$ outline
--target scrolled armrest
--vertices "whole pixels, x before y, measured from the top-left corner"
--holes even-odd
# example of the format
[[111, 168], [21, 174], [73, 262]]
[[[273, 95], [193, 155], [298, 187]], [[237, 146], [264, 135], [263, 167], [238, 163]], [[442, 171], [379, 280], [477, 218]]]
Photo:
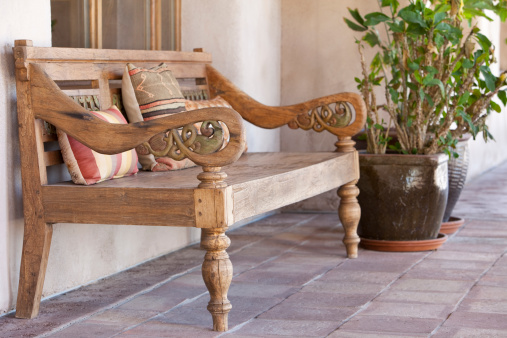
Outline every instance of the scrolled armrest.
[[[294, 105], [278, 107], [267, 106], [258, 102], [239, 89], [215, 69], [207, 64], [207, 75], [212, 96], [220, 96], [230, 103], [232, 107], [238, 111], [244, 119], [262, 128], [276, 128], [287, 124], [292, 128], [312, 129], [320, 132], [326, 130], [340, 137], [348, 137], [354, 135], [363, 129], [366, 119], [366, 107], [360, 95], [346, 92], [318, 98]], [[352, 107], [355, 113], [353, 118]]]
[[[136, 147], [147, 142], [154, 136], [163, 132], [172, 135], [171, 141], [176, 149], [172, 152], [182, 158], [187, 157], [200, 166], [220, 167], [233, 163], [241, 156], [245, 146], [245, 132], [241, 116], [232, 109], [220, 107], [207, 108], [181, 113], [174, 114], [161, 118], [148, 121], [126, 124], [112, 124], [98, 118], [83, 108], [62, 92], [54, 82], [36, 65], [30, 65], [30, 77], [32, 89], [32, 106], [35, 117], [47, 121], [93, 150], [105, 154], [116, 154]], [[182, 127], [187, 134], [189, 126], [199, 122], [204, 122], [202, 135], [182, 136], [175, 130]], [[211, 121], [220, 121], [228, 127], [230, 134], [229, 144], [217, 152], [215, 151], [220, 148], [222, 139], [219, 124]]]

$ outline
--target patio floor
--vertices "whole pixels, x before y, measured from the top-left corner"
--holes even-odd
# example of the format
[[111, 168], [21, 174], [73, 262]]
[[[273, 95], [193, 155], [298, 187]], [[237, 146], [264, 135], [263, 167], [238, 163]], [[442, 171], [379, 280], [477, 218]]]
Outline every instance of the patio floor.
[[343, 231], [335, 214], [278, 214], [229, 232], [232, 243], [229, 251], [234, 267], [234, 276], [229, 295], [233, 308], [229, 316], [229, 330], [226, 334], [211, 331], [211, 317], [206, 309], [208, 295], [200, 274], [203, 252], [194, 245], [78, 289], [42, 302], [40, 315], [34, 320], [15, 319], [13, 313], [0, 318], [0, 337], [109, 337], [113, 336], [138, 337], [264, 337], [268, 336], [307, 337], [421, 337], [507, 337], [507, 167], [506, 162], [467, 185], [453, 214], [466, 217], [466, 225], [437, 251], [410, 253], [388, 253], [360, 250], [358, 260], [345, 259], [345, 248], [341, 242]]

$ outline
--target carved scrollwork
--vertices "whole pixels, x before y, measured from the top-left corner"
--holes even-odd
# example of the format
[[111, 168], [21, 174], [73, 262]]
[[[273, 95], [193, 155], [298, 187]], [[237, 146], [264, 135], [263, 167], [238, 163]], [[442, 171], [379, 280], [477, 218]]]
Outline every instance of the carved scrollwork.
[[300, 128], [304, 130], [308, 130], [312, 129], [318, 132], [322, 132], [324, 130], [328, 130], [345, 127], [349, 125], [352, 119], [352, 112], [349, 103], [345, 102], [338, 102], [334, 103], [313, 108], [305, 114], [300, 114], [287, 125], [291, 128], [294, 129]]
[[152, 154], [156, 157], [169, 157], [175, 160], [182, 160], [187, 157], [191, 158], [191, 153], [202, 154], [208, 154], [216, 152], [222, 147], [224, 140], [224, 132], [220, 123], [216, 121], [204, 121], [201, 125], [197, 124], [189, 124], [180, 129], [175, 129], [153, 136], [149, 141], [140, 145], [135, 149], [138, 153], [143, 155]]

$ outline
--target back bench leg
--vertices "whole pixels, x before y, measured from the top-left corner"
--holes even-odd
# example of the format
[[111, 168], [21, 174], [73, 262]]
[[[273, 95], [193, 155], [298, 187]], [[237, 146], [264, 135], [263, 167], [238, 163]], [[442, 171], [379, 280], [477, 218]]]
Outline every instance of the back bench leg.
[[357, 234], [357, 229], [361, 214], [361, 210], [356, 197], [359, 195], [359, 190], [356, 186], [357, 180], [348, 183], [339, 188], [338, 193], [340, 199], [338, 214], [345, 231], [345, 235], [343, 241], [346, 247], [347, 254], [349, 258], [357, 258], [358, 246], [360, 240]]
[[227, 297], [228, 290], [232, 279], [233, 271], [232, 264], [226, 251], [230, 244], [230, 240], [225, 234], [226, 228], [203, 228], [201, 236], [201, 247], [207, 251], [202, 267], [202, 273], [205, 284], [210, 294], [210, 301], [207, 308], [211, 314], [213, 319], [213, 331], [228, 331], [228, 314], [232, 307]]
[[36, 219], [33, 224], [25, 224], [22, 254], [16, 311], [16, 318], [33, 318], [38, 315], [48, 258], [52, 235], [52, 225]]

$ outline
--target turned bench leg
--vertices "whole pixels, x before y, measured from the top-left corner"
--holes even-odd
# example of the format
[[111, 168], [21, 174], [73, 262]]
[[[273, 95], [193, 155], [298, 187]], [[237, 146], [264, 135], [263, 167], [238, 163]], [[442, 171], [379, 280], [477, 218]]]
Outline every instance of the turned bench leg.
[[202, 267], [202, 273], [205, 284], [210, 294], [210, 301], [207, 308], [211, 314], [213, 319], [213, 331], [228, 331], [228, 314], [232, 307], [227, 297], [228, 290], [232, 279], [233, 271], [232, 264], [226, 251], [230, 244], [230, 240], [225, 234], [226, 228], [203, 228], [201, 236], [201, 247], [207, 251]]
[[30, 226], [25, 225], [21, 264], [16, 311], [15, 317], [19, 318], [33, 318], [38, 315], [46, 270], [52, 235], [52, 225], [36, 220], [34, 225]]
[[356, 186], [357, 181], [353, 181], [346, 184], [339, 188], [338, 193], [340, 199], [338, 214], [345, 231], [345, 235], [343, 241], [346, 247], [347, 255], [350, 258], [357, 258], [358, 246], [360, 240], [357, 234], [357, 229], [361, 214], [361, 210], [356, 197], [359, 195], [359, 190]]

